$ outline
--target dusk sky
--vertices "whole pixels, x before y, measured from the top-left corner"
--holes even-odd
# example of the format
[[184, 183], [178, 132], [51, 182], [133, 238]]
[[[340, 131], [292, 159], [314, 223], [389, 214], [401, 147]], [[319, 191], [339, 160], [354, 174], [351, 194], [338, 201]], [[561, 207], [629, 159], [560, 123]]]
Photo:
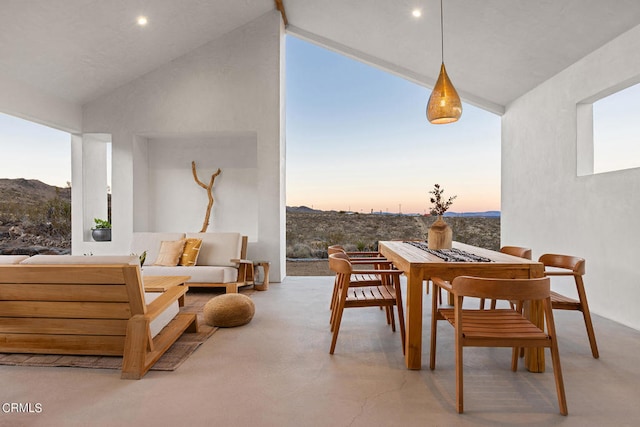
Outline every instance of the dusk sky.
[[640, 83], [593, 103], [594, 127], [593, 131], [594, 145], [594, 172], [598, 173], [622, 169], [640, 167], [640, 144], [638, 140], [640, 135], [640, 122], [639, 118], [640, 110]]
[[[291, 36], [286, 36], [286, 62], [287, 205], [361, 212], [385, 212], [426, 213], [430, 206], [428, 193], [436, 182], [445, 189], [445, 197], [458, 196], [450, 210], [456, 212], [500, 210], [500, 120], [498, 116], [465, 103], [462, 118], [456, 124], [432, 125], [425, 118], [425, 109], [430, 90], [398, 77]], [[0, 113], [0, 178], [29, 178], [64, 187], [71, 179], [70, 137], [67, 133]], [[640, 84], [594, 103], [594, 147], [596, 172], [620, 168], [640, 166], [640, 145], [627, 135], [640, 135], [640, 123], [637, 119], [638, 109], [630, 108], [640, 97]], [[455, 86], [455, 70], [448, 71]], [[619, 160], [611, 157], [619, 153]]]
[[66, 187], [68, 181], [71, 181], [71, 147], [70, 134], [31, 122], [0, 113], [0, 161], [0, 178], [19, 178], [36, 179], [51, 185]]
[[[430, 90], [396, 76], [287, 35], [286, 103], [287, 143], [287, 206], [304, 205], [324, 210], [335, 209], [368, 213], [372, 211], [415, 213], [426, 213], [430, 207], [428, 191], [438, 182], [445, 190], [444, 196], [458, 195], [450, 211], [460, 212], [500, 210], [500, 117], [465, 103], [460, 121], [445, 125], [434, 125], [427, 122], [425, 110]], [[456, 72], [448, 70], [454, 85]]]

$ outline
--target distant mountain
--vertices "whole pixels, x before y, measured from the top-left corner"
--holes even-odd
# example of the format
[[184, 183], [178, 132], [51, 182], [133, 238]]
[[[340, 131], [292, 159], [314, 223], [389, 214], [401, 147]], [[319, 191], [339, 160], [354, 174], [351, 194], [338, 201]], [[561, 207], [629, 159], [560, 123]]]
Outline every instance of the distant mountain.
[[70, 202], [71, 198], [71, 188], [67, 187], [63, 188], [49, 185], [38, 180], [20, 178], [14, 179], [0, 178], [0, 211], [3, 207], [14, 206], [20, 206], [24, 207], [37, 205], [57, 197]]
[[287, 206], [286, 209], [287, 212], [308, 213], [314, 213], [323, 212], [320, 210], [318, 210], [310, 208], [306, 206], [296, 206], [298, 207]]
[[501, 211], [485, 211], [483, 212], [464, 212], [460, 213], [456, 212], [448, 212], [443, 215], [446, 217], [501, 217]]
[[[483, 212], [447, 212], [443, 215], [446, 217], [488, 217], [492, 218], [501, 216], [501, 211], [485, 211]], [[286, 206], [286, 212], [305, 213], [338, 212], [334, 210], [330, 211], [324, 211], [310, 208], [306, 206], [300, 206], [296, 207]], [[378, 215], [398, 216], [399, 214], [395, 212], [387, 212], [375, 211], [371, 214]], [[422, 216], [422, 214], [414, 213], [408, 213], [399, 215], [407, 216]], [[353, 212], [348, 212], [340, 211], [343, 213], [355, 213]]]

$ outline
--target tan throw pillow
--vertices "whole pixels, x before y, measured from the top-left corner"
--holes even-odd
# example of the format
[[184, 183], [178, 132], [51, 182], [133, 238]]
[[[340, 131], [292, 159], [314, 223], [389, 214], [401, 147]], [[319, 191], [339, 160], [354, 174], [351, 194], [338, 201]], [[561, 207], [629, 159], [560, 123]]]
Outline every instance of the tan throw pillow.
[[184, 249], [185, 243], [185, 239], [174, 241], [162, 241], [159, 253], [153, 265], [162, 266], [177, 266]]
[[187, 238], [182, 255], [180, 259], [179, 266], [195, 266], [202, 243], [202, 239], [192, 238]]

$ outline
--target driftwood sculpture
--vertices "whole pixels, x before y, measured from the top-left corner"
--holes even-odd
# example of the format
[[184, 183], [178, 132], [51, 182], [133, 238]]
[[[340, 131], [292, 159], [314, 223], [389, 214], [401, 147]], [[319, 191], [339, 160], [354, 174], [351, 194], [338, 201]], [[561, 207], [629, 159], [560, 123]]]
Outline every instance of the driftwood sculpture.
[[200, 232], [206, 232], [207, 228], [208, 228], [211, 211], [214, 203], [214, 199], [212, 191], [214, 183], [216, 177], [222, 173], [220, 168], [212, 175], [208, 185], [199, 180], [196, 170], [196, 166], [195, 161], [192, 161], [192, 171], [194, 179], [198, 185], [206, 190], [208, 195], [208, 204], [202, 228]]

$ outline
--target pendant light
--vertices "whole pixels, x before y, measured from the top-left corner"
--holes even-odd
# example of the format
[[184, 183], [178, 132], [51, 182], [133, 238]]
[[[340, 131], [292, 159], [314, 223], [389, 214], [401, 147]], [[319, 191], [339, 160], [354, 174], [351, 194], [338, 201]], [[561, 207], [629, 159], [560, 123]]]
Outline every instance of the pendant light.
[[439, 76], [431, 94], [426, 109], [426, 114], [429, 121], [434, 124], [445, 124], [455, 122], [461, 117], [462, 111], [462, 106], [460, 98], [456, 90], [452, 84], [446, 72], [444, 61], [443, 11], [442, 0], [440, 0], [441, 24], [441, 58], [442, 62]]

